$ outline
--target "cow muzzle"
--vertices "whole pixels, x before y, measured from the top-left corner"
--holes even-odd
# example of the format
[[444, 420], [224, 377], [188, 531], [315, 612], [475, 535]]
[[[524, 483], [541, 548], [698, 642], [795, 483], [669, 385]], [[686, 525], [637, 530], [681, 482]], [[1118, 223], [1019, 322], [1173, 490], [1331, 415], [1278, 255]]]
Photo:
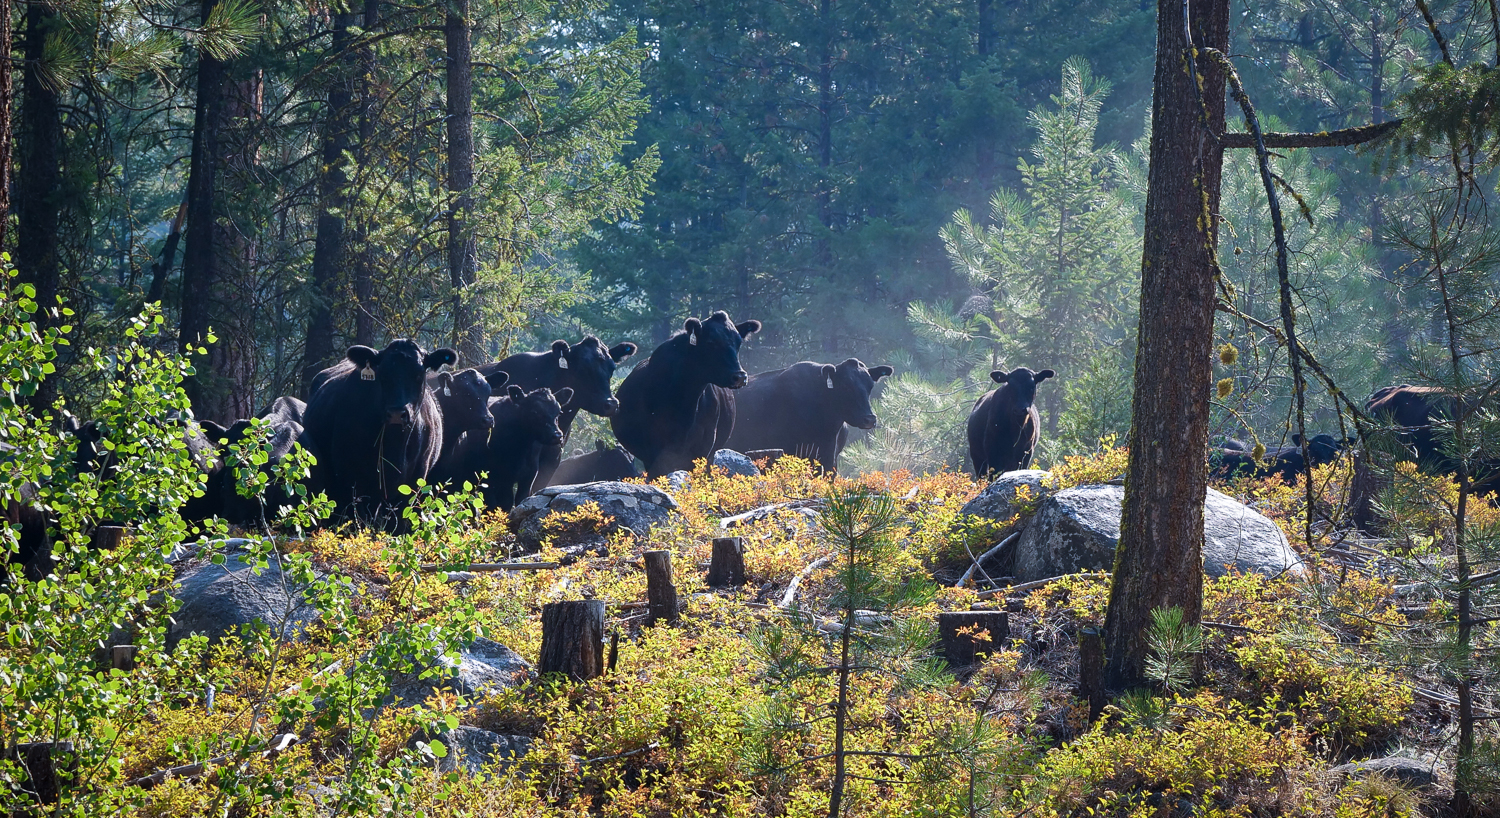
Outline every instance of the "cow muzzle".
[[618, 413], [620, 406], [619, 401], [611, 396], [604, 404], [601, 416], [608, 417], [612, 417]]
[[553, 438], [552, 443], [555, 445], [561, 445], [564, 441], [564, 436], [560, 430], [553, 433]]
[[394, 408], [386, 408], [386, 421], [387, 425], [399, 425], [403, 426], [408, 425], [411, 421], [411, 414], [409, 408], [405, 406]]
[[867, 430], [875, 428], [878, 424], [878, 419], [873, 413], [865, 417], [860, 419], [858, 423], [850, 424], [862, 430]]
[[729, 388], [736, 389], [744, 387], [748, 380], [748, 374], [745, 370], [740, 370], [732, 377]]

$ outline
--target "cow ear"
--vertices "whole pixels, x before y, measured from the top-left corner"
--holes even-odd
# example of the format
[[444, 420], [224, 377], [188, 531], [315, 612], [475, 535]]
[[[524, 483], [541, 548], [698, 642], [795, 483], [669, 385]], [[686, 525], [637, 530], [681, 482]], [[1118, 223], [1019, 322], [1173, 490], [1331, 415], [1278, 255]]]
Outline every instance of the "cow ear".
[[617, 345], [609, 349], [609, 355], [614, 362], [618, 364], [629, 358], [637, 352], [638, 346], [632, 343], [625, 342]]
[[683, 329], [689, 333], [697, 333], [701, 328], [702, 324], [697, 318], [689, 318], [684, 322]]
[[750, 320], [736, 325], [736, 329], [743, 339], [747, 339], [752, 335], [758, 332], [762, 329], [762, 323], [757, 320]]
[[551, 346], [552, 353], [557, 356], [557, 367], [561, 369], [568, 369], [569, 367], [567, 356], [570, 350], [569, 343], [560, 339], [553, 342]]
[[1001, 370], [992, 370], [989, 376], [991, 380], [998, 384], [1003, 384], [1007, 383], [1007, 373]]
[[835, 366], [828, 364], [824, 364], [821, 368], [821, 372], [825, 380], [825, 385], [827, 389], [834, 389], [833, 378], [837, 371]]
[[885, 365], [869, 368], [869, 372], [873, 380], [877, 381], [883, 378], [894, 375], [895, 370], [892, 366]]
[[1295, 433], [1291, 435], [1291, 441], [1292, 445], [1300, 447], [1302, 444], [1302, 435], [1299, 433]]
[[1034, 378], [1034, 382], [1040, 382], [1055, 376], [1055, 372], [1050, 369], [1046, 369], [1035, 374]]
[[452, 396], [451, 385], [453, 380], [453, 376], [451, 372], [440, 372], [434, 382], [440, 387], [444, 396]]
[[508, 372], [502, 371], [497, 371], [484, 376], [484, 380], [488, 383], [492, 390], [499, 390], [508, 382], [510, 377]]
[[518, 402], [524, 398], [526, 393], [522, 388], [512, 383], [507, 390], [507, 396], [513, 401], [517, 401]]
[[367, 346], [360, 345], [350, 346], [346, 352], [346, 358], [360, 369], [373, 366], [378, 357], [379, 353]]
[[571, 388], [564, 388], [553, 394], [560, 406], [566, 406], [571, 400], [575, 391]]
[[444, 365], [455, 365], [458, 360], [458, 356], [455, 350], [446, 347], [435, 350], [427, 355], [423, 360], [423, 364], [426, 369], [437, 371]]
[[74, 416], [69, 414], [65, 416], [62, 427], [64, 432], [71, 435], [75, 435], [79, 432], [80, 425], [78, 419]]

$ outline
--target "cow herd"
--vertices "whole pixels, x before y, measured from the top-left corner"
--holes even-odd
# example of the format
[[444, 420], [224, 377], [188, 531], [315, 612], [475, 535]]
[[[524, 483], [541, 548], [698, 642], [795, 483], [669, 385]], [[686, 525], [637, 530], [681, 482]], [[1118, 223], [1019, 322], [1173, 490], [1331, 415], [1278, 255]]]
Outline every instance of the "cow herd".
[[[326, 493], [341, 515], [372, 519], [401, 502], [403, 488], [419, 481], [480, 486], [486, 506], [507, 510], [544, 486], [669, 474], [726, 447], [742, 451], [781, 448], [835, 473], [851, 427], [871, 430], [878, 422], [869, 400], [876, 383], [894, 374], [892, 366], [867, 366], [853, 357], [836, 364], [805, 362], [751, 376], [740, 364], [739, 347], [761, 329], [760, 321], [734, 322], [721, 310], [704, 319], [692, 319], [636, 365], [614, 395], [611, 386], [617, 367], [638, 352], [634, 343], [608, 347], [592, 336], [572, 345], [559, 339], [543, 352], [527, 352], [461, 371], [449, 371], [459, 358], [451, 348], [426, 352], [414, 341], [398, 338], [379, 351], [362, 345], [349, 348], [343, 360], [316, 375], [305, 400], [281, 396], [258, 416], [271, 466], [299, 444], [316, 457], [306, 488]], [[1041, 427], [1034, 401], [1038, 387], [1056, 373], [1023, 368], [989, 373], [997, 387], [977, 399], [966, 421], [969, 450], [976, 478], [1029, 467]], [[224, 453], [257, 425], [248, 418], [225, 426], [179, 418], [188, 450], [208, 478], [206, 490], [179, 509], [186, 519], [217, 517], [248, 524], [292, 500], [290, 492], [273, 490], [262, 503], [239, 496], [232, 469], [223, 468]], [[1451, 472], [1430, 431], [1434, 413], [1453, 412], [1452, 399], [1435, 389], [1402, 385], [1377, 391], [1366, 406], [1372, 415], [1389, 417], [1414, 459]], [[1210, 450], [1210, 466], [1218, 477], [1279, 475], [1290, 481], [1307, 466], [1300, 437], [1258, 458], [1239, 441], [1221, 441]], [[75, 469], [107, 476], [113, 454], [98, 423], [70, 424], [66, 430], [76, 441]], [[561, 457], [580, 411], [607, 418], [620, 444], [565, 459]], [[35, 551], [36, 514], [23, 502], [11, 502], [6, 510], [10, 525], [20, 527], [24, 551]], [[1314, 466], [1333, 461], [1350, 442], [1319, 434], [1309, 440], [1305, 452]]]

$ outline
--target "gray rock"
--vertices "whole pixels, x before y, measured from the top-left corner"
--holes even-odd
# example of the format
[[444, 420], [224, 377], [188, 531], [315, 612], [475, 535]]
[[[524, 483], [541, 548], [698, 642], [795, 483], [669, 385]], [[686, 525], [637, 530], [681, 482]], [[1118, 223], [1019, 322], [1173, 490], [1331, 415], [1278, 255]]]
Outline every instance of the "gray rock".
[[603, 512], [612, 518], [610, 533], [626, 528], [644, 538], [654, 526], [667, 521], [678, 509], [677, 503], [667, 494], [655, 486], [611, 481], [603, 481], [576, 485], [549, 486], [517, 505], [510, 514], [510, 525], [524, 547], [539, 548], [543, 536], [542, 523], [551, 513], [569, 513], [589, 502], [597, 503]]
[[712, 465], [721, 468], [732, 476], [761, 476], [761, 471], [745, 454], [729, 449], [719, 449], [713, 453]]
[[[434, 736], [420, 732], [408, 742], [408, 747], [421, 750], [422, 755], [440, 774], [461, 770], [472, 776], [489, 770], [499, 772], [510, 767], [530, 750], [532, 740], [524, 736], [499, 734], [471, 726], [461, 726]], [[440, 741], [448, 752], [439, 759], [423, 745], [430, 745], [432, 741]]]
[[1339, 774], [1346, 778], [1361, 778], [1368, 773], [1375, 773], [1394, 780], [1410, 789], [1431, 790], [1438, 784], [1433, 761], [1407, 757], [1394, 756], [1363, 760], [1333, 767], [1331, 772]]
[[301, 588], [296, 587], [284, 576], [274, 555], [266, 569], [258, 574], [253, 571], [244, 554], [228, 554], [223, 565], [208, 564], [188, 571], [173, 585], [172, 593], [181, 603], [166, 636], [169, 649], [190, 634], [201, 633], [216, 641], [244, 625], [262, 622], [283, 640], [299, 639], [319, 614], [305, 599]]
[[[1015, 574], [1018, 581], [1030, 581], [1083, 571], [1108, 571], [1112, 567], [1119, 534], [1123, 488], [1111, 485], [1088, 485], [1058, 492], [1045, 499], [1025, 528], [1016, 547]], [[1204, 572], [1211, 577], [1223, 576], [1229, 568], [1275, 576], [1284, 573], [1300, 576], [1306, 571], [1276, 523], [1211, 488], [1205, 501], [1205, 529]]]
[[[977, 496], [971, 500], [961, 509], [961, 513], [993, 520], [1004, 521], [1029, 507], [1034, 509], [1051, 491], [1043, 487], [1043, 481], [1049, 476], [1049, 472], [1042, 470], [1018, 470], [1004, 473], [998, 476]], [[1029, 491], [1029, 501], [1024, 503], [1017, 502], [1017, 489], [1025, 485]]]
[[691, 473], [686, 470], [677, 470], [668, 474], [666, 479], [670, 488], [674, 492], [679, 492], [691, 485]]
[[[506, 646], [485, 638], [478, 638], [470, 645], [461, 651], [457, 663], [441, 654], [424, 658], [416, 663], [419, 669], [413, 673], [397, 675], [392, 681], [391, 696], [405, 706], [420, 704], [430, 696], [434, 688], [450, 689], [467, 698], [517, 686], [529, 675], [532, 665]], [[436, 669], [432, 675], [422, 679], [422, 671]]]

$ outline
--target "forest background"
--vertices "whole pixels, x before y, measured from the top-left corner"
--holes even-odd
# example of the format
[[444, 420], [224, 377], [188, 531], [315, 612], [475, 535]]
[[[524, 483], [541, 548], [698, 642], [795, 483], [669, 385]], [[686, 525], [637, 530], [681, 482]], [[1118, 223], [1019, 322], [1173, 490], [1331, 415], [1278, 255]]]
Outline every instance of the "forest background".
[[[15, 6], [14, 88], [0, 88], [0, 109], [11, 118], [14, 200], [3, 246], [46, 305], [55, 293], [72, 309], [73, 344], [37, 401], [49, 405], [60, 391], [85, 412], [96, 385], [73, 355], [114, 338], [146, 302], [161, 300], [168, 318], [163, 347], [215, 336], [189, 390], [200, 417], [231, 421], [291, 393], [353, 343], [380, 345], [397, 336], [459, 347], [467, 365], [591, 333], [652, 348], [688, 318], [722, 308], [767, 328], [742, 354], [749, 371], [852, 356], [897, 367], [877, 407], [885, 425], [848, 454], [856, 469], [962, 466], [961, 421], [996, 367], [1056, 368], [1059, 382], [1040, 391], [1044, 463], [1128, 432], [1155, 24], [1154, 4], [1111, 2], [745, 0], [733, 3], [488, 0], [355, 6], [216, 0], [187, 4], [110, 0]], [[1444, 342], [1436, 295], [1414, 268], [1402, 203], [1449, 183], [1452, 167], [1347, 150], [1289, 151], [1277, 164], [1290, 200], [1291, 274], [1301, 338], [1348, 395], [1408, 379], [1427, 350]], [[1392, 119], [1387, 109], [1438, 56], [1436, 43], [1411, 3], [1235, 2], [1231, 54], [1270, 131], [1324, 131]], [[1213, 431], [1277, 442], [1287, 434], [1291, 388], [1282, 346], [1241, 319], [1220, 314], [1220, 385]], [[1279, 313], [1273, 244], [1253, 151], [1227, 153], [1220, 230], [1226, 299], [1244, 313], [1275, 325]], [[1466, 3], [1429, 3], [1461, 65], [1491, 42]], [[1337, 431], [1327, 395], [1312, 395], [1313, 428]], [[581, 427], [583, 443], [609, 432], [598, 423]]]

